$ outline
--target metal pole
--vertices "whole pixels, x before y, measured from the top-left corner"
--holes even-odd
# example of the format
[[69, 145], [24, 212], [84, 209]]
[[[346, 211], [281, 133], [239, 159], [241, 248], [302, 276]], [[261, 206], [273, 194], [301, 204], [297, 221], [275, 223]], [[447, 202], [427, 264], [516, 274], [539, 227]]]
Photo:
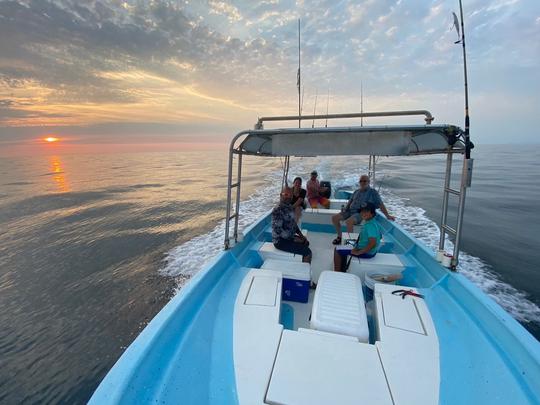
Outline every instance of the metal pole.
[[466, 49], [464, 27], [464, 23], [462, 2], [463, 1], [459, 0], [460, 9], [461, 27], [461, 40], [463, 53], [464, 71], [464, 79], [465, 101], [465, 129], [464, 133], [465, 143], [465, 158], [470, 159], [471, 148], [469, 134], [470, 121], [469, 114], [468, 91], [467, 65], [466, 62]]
[[[363, 115], [363, 84], [361, 80], [361, 112]], [[363, 116], [361, 116], [361, 125], [363, 128]]]
[[231, 187], [232, 181], [233, 156], [233, 148], [231, 143], [231, 147], [229, 151], [228, 173], [227, 194], [227, 204], [225, 222], [225, 235], [224, 246], [225, 250], [229, 249], [230, 242], [229, 237], [230, 218], [231, 202], [231, 195], [232, 191]]
[[300, 92], [301, 86], [301, 47], [300, 43], [301, 39], [300, 22], [300, 19], [298, 19], [298, 69], [297, 76], [298, 98], [298, 118], [299, 116], [298, 123], [300, 129], [301, 127], [301, 96]]
[[443, 196], [443, 201], [441, 222], [440, 231], [439, 249], [444, 249], [445, 241], [445, 227], [447, 220], [448, 199], [449, 195], [448, 190], [450, 186], [451, 173], [452, 165], [452, 161], [453, 155], [449, 149], [447, 156], [447, 160], [445, 178]]
[[338, 119], [349, 118], [372, 117], [406, 116], [419, 115], [424, 115], [427, 126], [430, 125], [434, 118], [428, 110], [411, 110], [409, 111], [398, 111], [378, 112], [356, 113], [332, 114], [322, 115], [289, 116], [260, 117], [255, 126], [257, 128], [263, 128], [263, 121], [289, 121], [300, 120], [323, 119]]
[[459, 202], [457, 223], [452, 262], [451, 266], [454, 270], [458, 264], [459, 248], [461, 240], [461, 234], [464, 212], [465, 200], [466, 194], [466, 190], [468, 186], [469, 166], [469, 159], [464, 157], [462, 171], [462, 177], [461, 181]]
[[237, 184], [236, 203], [235, 211], [236, 217], [235, 215], [234, 238], [235, 242], [237, 242], [238, 238], [238, 225], [239, 219], [240, 201], [241, 195], [240, 197], [241, 187], [241, 180], [242, 158], [242, 154], [239, 154], [238, 157], [237, 180]]

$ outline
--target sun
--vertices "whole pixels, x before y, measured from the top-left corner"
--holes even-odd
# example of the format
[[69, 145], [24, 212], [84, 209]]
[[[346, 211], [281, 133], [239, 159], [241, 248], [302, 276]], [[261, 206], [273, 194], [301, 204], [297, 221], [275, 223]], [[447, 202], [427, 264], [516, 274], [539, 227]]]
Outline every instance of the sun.
[[59, 139], [55, 137], [48, 137], [44, 138], [45, 141], [51, 143], [60, 141], [59, 140]]

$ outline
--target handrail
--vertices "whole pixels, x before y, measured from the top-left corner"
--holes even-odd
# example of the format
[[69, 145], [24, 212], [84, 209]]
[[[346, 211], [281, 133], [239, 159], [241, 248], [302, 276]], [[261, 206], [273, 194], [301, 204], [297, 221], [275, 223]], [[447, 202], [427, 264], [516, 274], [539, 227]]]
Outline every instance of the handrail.
[[406, 111], [397, 111], [377, 112], [355, 113], [313, 115], [291, 116], [259, 117], [254, 129], [263, 129], [263, 121], [283, 121], [304, 120], [327, 119], [357, 118], [370, 117], [406, 116], [419, 115], [424, 115], [427, 125], [431, 124], [434, 118], [430, 112], [426, 110], [410, 110]]

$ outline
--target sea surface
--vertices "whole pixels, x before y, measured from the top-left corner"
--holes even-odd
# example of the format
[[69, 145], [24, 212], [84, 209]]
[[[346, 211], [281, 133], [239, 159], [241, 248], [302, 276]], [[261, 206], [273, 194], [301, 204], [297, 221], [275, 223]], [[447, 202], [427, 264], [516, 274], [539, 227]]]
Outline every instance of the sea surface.
[[[101, 380], [126, 348], [152, 318], [207, 260], [220, 252], [223, 242], [227, 160], [226, 151], [119, 153], [0, 158], [0, 403], [85, 403]], [[537, 208], [540, 197], [540, 145], [512, 146], [479, 145], [473, 152], [474, 164], [473, 184], [468, 193], [459, 270], [493, 298], [528, 329], [536, 338], [540, 340], [540, 219]], [[429, 156], [420, 158], [380, 158], [375, 186], [379, 189], [387, 207], [401, 225], [433, 249], [437, 248], [445, 157]], [[281, 178], [281, 159], [246, 159], [242, 187], [241, 227], [248, 225], [270, 209], [277, 200]], [[354, 188], [360, 174], [366, 172], [367, 159], [355, 157], [291, 159], [290, 177], [301, 176], [306, 180], [311, 169], [318, 169], [321, 179], [333, 179], [332, 188]]]

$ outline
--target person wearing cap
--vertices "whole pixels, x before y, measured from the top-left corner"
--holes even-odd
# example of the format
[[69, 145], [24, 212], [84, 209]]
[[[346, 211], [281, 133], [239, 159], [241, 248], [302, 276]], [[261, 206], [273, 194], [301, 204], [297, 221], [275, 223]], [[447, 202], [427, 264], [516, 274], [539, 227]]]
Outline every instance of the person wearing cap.
[[271, 217], [272, 219], [272, 240], [275, 248], [290, 253], [302, 255], [304, 262], [311, 263], [312, 252], [309, 247], [309, 243], [298, 227], [295, 218], [294, 208], [291, 204], [292, 198], [292, 189], [288, 187], [284, 187], [280, 195], [280, 202], [272, 211]]
[[354, 225], [359, 224], [362, 219], [359, 213], [359, 209], [366, 203], [370, 203], [381, 210], [387, 219], [391, 221], [395, 221], [395, 217], [389, 214], [385, 206], [380, 197], [379, 193], [369, 185], [370, 181], [369, 176], [365, 175], [362, 175], [359, 180], [360, 188], [355, 191], [350, 198], [345, 207], [342, 208], [341, 212], [332, 216], [332, 222], [337, 232], [337, 236], [332, 243], [336, 245], [341, 244], [342, 236], [341, 221], [345, 221], [348, 232], [353, 232]]
[[311, 208], [318, 208], [319, 204], [326, 208], [330, 208], [330, 200], [320, 194], [328, 190], [326, 187], [321, 187], [319, 181], [317, 180], [318, 174], [315, 170], [311, 172], [311, 178], [307, 181], [306, 185], [307, 191], [307, 196], [308, 202]]
[[362, 258], [371, 258], [375, 256], [378, 250], [382, 236], [378, 225], [375, 219], [376, 212], [376, 208], [373, 203], [367, 202], [360, 209], [360, 213], [363, 223], [362, 229], [356, 242], [353, 246], [347, 245], [341, 245], [336, 247], [334, 251], [334, 271], [345, 272], [346, 270], [346, 260], [347, 256]]

